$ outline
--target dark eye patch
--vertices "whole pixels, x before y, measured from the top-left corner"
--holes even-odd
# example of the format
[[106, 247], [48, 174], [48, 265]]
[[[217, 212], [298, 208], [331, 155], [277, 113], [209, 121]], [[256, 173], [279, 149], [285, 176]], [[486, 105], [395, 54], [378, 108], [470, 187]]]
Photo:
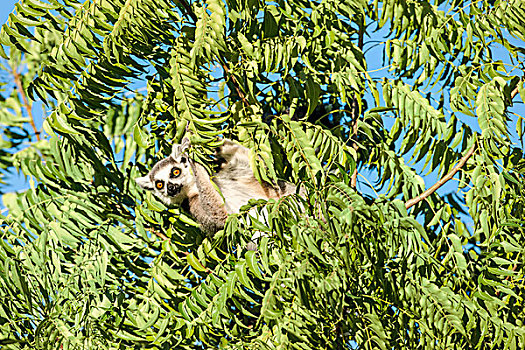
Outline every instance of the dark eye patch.
[[155, 183], [155, 187], [160, 190], [164, 187], [164, 182], [161, 180], [157, 180]]
[[174, 167], [175, 168], [172, 168], [170, 175], [170, 177], [175, 178], [179, 176], [180, 176], [181, 172], [182, 171], [178, 168]]

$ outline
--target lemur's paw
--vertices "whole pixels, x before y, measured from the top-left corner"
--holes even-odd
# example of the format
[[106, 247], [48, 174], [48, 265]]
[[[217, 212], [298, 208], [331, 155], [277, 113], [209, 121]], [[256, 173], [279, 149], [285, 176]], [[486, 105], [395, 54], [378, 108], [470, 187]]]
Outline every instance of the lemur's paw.
[[249, 251], [258, 251], [257, 243], [253, 242], [249, 242], [248, 244], [247, 242], [246, 249]]

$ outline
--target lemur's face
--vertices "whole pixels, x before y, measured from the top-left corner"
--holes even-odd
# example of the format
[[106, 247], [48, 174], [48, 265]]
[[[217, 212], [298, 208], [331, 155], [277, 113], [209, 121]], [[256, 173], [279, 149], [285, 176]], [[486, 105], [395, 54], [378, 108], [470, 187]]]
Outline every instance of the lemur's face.
[[194, 177], [190, 170], [189, 160], [184, 153], [189, 144], [183, 142], [182, 146], [177, 144], [173, 146], [172, 154], [168, 157], [158, 162], [146, 176], [135, 179], [138, 185], [144, 189], [152, 191], [155, 195], [167, 205], [175, 205], [179, 204], [187, 197], [189, 189], [194, 182]]

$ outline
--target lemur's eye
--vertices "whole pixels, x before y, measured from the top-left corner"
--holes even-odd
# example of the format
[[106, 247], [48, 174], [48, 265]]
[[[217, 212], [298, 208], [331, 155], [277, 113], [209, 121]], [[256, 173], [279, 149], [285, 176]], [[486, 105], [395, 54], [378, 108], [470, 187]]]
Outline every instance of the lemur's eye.
[[164, 187], [164, 182], [159, 180], [160, 181], [156, 181], [156, 188], [160, 190]]
[[181, 172], [180, 169], [176, 168], [173, 168], [172, 171], [172, 173], [171, 173], [173, 177], [177, 177], [179, 176]]

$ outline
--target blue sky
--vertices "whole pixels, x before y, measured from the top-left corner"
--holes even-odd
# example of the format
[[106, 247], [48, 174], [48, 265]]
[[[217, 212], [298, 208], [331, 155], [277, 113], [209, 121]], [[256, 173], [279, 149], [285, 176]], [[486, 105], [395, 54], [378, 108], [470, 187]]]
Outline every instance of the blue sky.
[[5, 23], [8, 17], [9, 13], [11, 13], [13, 10], [15, 6], [14, 6], [17, 1], [15, 0], [1, 0], [0, 11], [0, 23]]
[[[25, 180], [24, 178], [15, 174], [10, 175], [5, 178], [6, 183], [9, 184], [9, 187], [4, 189], [4, 191], [9, 191], [7, 190], [15, 191], [24, 189], [29, 188], [29, 184]], [[1, 3], [0, 8], [0, 25], [5, 23], [8, 19], [8, 15], [14, 10], [17, 0], [0, 0]]]

